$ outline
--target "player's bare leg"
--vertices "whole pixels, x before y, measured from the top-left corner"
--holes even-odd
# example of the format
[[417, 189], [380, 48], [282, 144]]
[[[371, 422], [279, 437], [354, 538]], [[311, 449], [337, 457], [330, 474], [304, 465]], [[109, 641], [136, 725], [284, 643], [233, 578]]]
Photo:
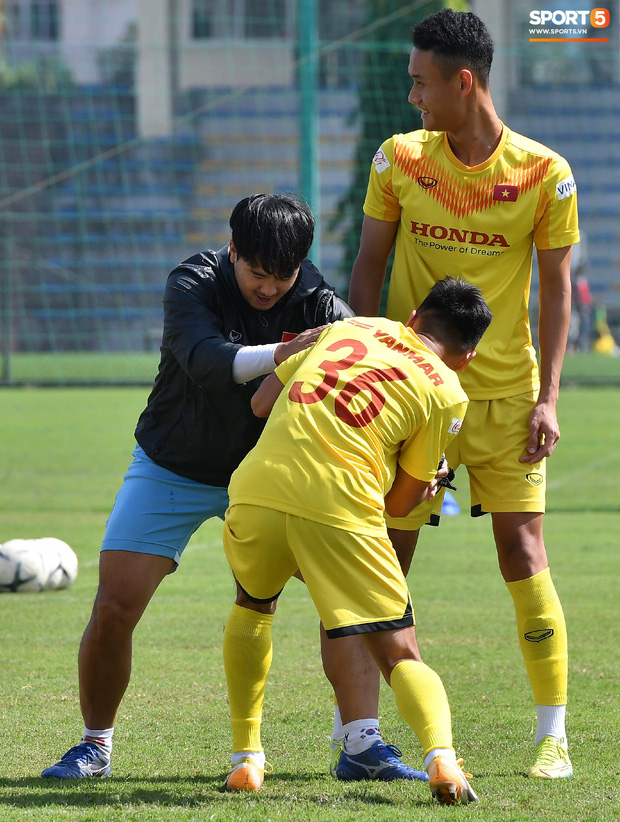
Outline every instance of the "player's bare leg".
[[111, 728], [114, 724], [117, 711], [128, 684], [131, 672], [132, 640], [133, 632], [157, 587], [175, 564], [169, 558], [133, 552], [119, 551], [103, 551], [100, 556], [99, 584], [91, 617], [81, 641], [79, 656], [80, 701], [85, 725], [90, 728]]
[[79, 654], [80, 699], [84, 721], [84, 735], [80, 744], [70, 749], [59, 762], [43, 771], [42, 777], [68, 779], [109, 775], [114, 725], [117, 711], [128, 684], [131, 672], [132, 634], [155, 590], [174, 565], [171, 559], [142, 553], [119, 551], [105, 551], [100, 554], [99, 584], [90, 620], [82, 638]]
[[388, 528], [388, 535], [399, 560], [404, 576], [408, 575], [420, 532], [417, 530], [410, 531]]
[[[333, 689], [343, 725], [358, 719], [378, 717], [378, 710], [380, 677], [377, 665], [361, 636], [354, 636], [328, 640], [322, 624], [320, 628], [322, 661], [325, 673]], [[353, 682], [357, 687], [351, 687]]]
[[492, 518], [500, 568], [514, 602], [519, 640], [536, 705], [537, 715], [537, 730], [535, 740], [537, 747], [536, 761], [529, 772], [530, 777], [550, 779], [572, 777], [572, 768], [567, 749], [565, 723], [568, 666], [567, 633], [562, 607], [550, 575], [543, 536], [543, 515], [539, 513], [494, 513]]
[[529, 578], [549, 567], [543, 536], [543, 513], [493, 513], [492, 518], [493, 530], [497, 549], [499, 565], [504, 580], [508, 583]]

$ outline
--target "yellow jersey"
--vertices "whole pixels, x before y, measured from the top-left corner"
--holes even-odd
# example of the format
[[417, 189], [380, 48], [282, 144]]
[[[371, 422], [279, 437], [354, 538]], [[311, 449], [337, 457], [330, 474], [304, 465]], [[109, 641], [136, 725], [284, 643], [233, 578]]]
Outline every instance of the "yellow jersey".
[[539, 378], [528, 313], [533, 247], [552, 250], [579, 242], [576, 188], [570, 167], [559, 154], [504, 127], [498, 147], [486, 162], [468, 168], [455, 157], [445, 132], [418, 131], [395, 135], [383, 143], [373, 159], [364, 210], [365, 214], [382, 221], [399, 222], [387, 304], [387, 317], [405, 322], [412, 309], [420, 304], [434, 283], [449, 273], [480, 287], [494, 318], [478, 347], [476, 357], [460, 377], [469, 399], [496, 399], [539, 389]]
[[384, 497], [392, 484], [398, 463], [412, 477], [429, 482], [434, 478], [443, 452], [461, 427], [468, 401], [456, 374], [407, 327], [389, 319], [357, 317], [336, 322], [323, 332], [316, 344], [281, 363], [275, 372], [284, 387], [275, 403], [259, 441], [233, 474], [229, 487], [230, 504], [252, 504], [291, 513], [313, 521], [368, 535], [385, 534]]

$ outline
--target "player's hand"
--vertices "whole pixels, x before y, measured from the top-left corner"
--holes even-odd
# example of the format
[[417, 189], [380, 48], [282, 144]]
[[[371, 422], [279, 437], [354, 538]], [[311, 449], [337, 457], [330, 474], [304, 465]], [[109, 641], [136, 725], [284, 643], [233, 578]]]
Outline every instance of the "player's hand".
[[274, 359], [277, 365], [278, 365], [292, 355], [312, 346], [316, 342], [320, 335], [328, 326], [324, 325], [316, 328], [305, 330], [289, 341], [280, 343], [275, 350], [274, 355]]
[[547, 403], [537, 403], [530, 414], [529, 427], [530, 434], [526, 448], [526, 453], [519, 458], [519, 462], [534, 464], [551, 455], [555, 448], [560, 437], [560, 432], [555, 407]]
[[436, 476], [428, 485], [422, 501], [429, 501], [433, 499], [439, 491], [440, 487], [439, 481]]
[[450, 472], [449, 466], [444, 454], [439, 463], [437, 473], [435, 479], [440, 480], [446, 478]]
[[435, 479], [437, 482], [436, 490], [433, 496], [443, 487], [447, 488], [451, 490], [456, 490], [456, 487], [452, 483], [455, 478], [455, 471], [449, 466], [445, 455], [443, 455], [439, 463], [437, 472]]
[[[429, 483], [424, 494], [422, 501], [429, 501], [435, 497], [449, 475], [450, 471], [445, 455], [442, 455], [435, 478]], [[454, 475], [452, 471], [452, 476]]]

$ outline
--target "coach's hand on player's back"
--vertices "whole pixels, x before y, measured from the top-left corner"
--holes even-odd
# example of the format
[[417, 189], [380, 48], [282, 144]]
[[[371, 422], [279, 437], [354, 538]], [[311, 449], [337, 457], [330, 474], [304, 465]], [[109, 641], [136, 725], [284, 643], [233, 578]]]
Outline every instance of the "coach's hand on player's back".
[[302, 332], [289, 341], [280, 343], [275, 350], [274, 355], [274, 359], [277, 365], [278, 365], [292, 355], [312, 346], [318, 339], [320, 335], [328, 326], [323, 325], [316, 328], [306, 330]]

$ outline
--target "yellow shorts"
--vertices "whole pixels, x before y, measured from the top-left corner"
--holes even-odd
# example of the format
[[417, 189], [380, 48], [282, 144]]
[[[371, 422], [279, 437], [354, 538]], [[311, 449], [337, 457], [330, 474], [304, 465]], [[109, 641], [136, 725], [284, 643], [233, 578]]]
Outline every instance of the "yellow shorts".
[[[519, 462], [519, 457], [525, 454], [529, 433], [529, 417], [535, 402], [535, 394], [528, 393], [503, 399], [470, 401], [462, 428], [447, 450], [446, 455], [450, 467], [466, 466], [469, 475], [472, 516], [480, 516], [485, 513], [514, 512], [544, 512], [546, 488], [546, 460], [533, 465]], [[407, 518], [385, 518], [389, 527], [402, 530], [416, 530], [426, 523], [437, 524], [444, 493], [440, 493], [431, 501], [416, 507]]]
[[235, 577], [250, 598], [265, 602], [275, 599], [287, 581], [299, 568], [328, 635], [333, 638], [347, 635], [401, 628], [413, 625], [414, 619], [407, 585], [395, 553], [387, 536], [364, 536], [268, 508], [234, 503], [227, 511], [224, 529], [224, 548]]

